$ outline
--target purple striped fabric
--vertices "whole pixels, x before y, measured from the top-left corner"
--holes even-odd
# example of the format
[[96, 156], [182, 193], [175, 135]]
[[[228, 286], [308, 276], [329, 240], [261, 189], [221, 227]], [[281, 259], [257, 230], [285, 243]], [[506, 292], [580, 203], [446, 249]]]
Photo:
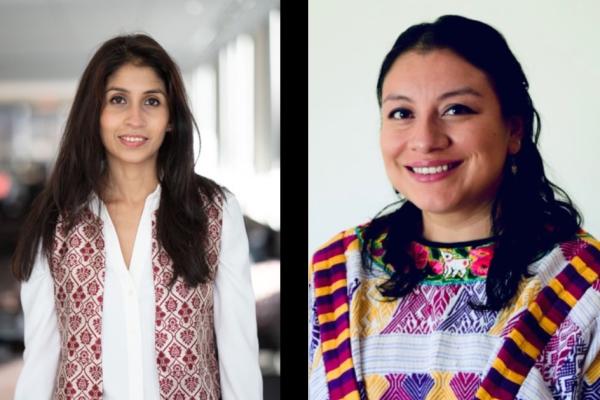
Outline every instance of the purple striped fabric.
[[[516, 384], [492, 367], [488, 372], [481, 385], [488, 394], [484, 393], [480, 388], [475, 397], [480, 399], [489, 397], [501, 399], [513, 399], [519, 391], [520, 385]], [[546, 286], [540, 292], [534, 301], [539, 307], [543, 316], [554, 322], [557, 327], [564, 321], [571, 309], [570, 305], [563, 301], [555, 291], [550, 286]], [[541, 353], [554, 332], [546, 333], [529, 309], [523, 313], [512, 330], [518, 332]], [[497, 356], [509, 369], [518, 373], [523, 376], [527, 376], [535, 361], [527, 354], [516, 346], [508, 334]], [[570, 262], [555, 278], [575, 300], [579, 300], [591, 284], [580, 275]], [[600, 253], [593, 245], [589, 244], [576, 254], [581, 258], [588, 268], [600, 274]]]
[[334, 322], [327, 323], [322, 325], [321, 330], [321, 337], [322, 343], [329, 340], [334, 339], [338, 336], [338, 332], [339, 328], [342, 331], [349, 328], [349, 323], [345, 317], [344, 320], [338, 323]]
[[[340, 399], [352, 394], [354, 398], [358, 398], [358, 384], [356, 374], [352, 363], [351, 342], [349, 337], [336, 346], [322, 353], [324, 365], [326, 373], [330, 373], [345, 363], [350, 362], [349, 368], [337, 378], [328, 380], [329, 397], [333, 400]], [[355, 234], [339, 239], [317, 252], [313, 258], [313, 265], [318, 262], [323, 263], [321, 269], [313, 274], [315, 292], [319, 289], [330, 290], [338, 282], [344, 281], [346, 277], [346, 267], [345, 262], [332, 262], [333, 258], [344, 254], [346, 249], [352, 241], [356, 239]], [[315, 298], [317, 316], [331, 313], [337, 308], [344, 304], [349, 304], [347, 285], [343, 285], [333, 292], [323, 293]], [[332, 321], [319, 325], [319, 330], [321, 338], [321, 343], [336, 338], [349, 327], [349, 315], [347, 310]]]
[[334, 282], [345, 278], [346, 274], [345, 268], [345, 264], [341, 263], [332, 266], [325, 270], [316, 271], [314, 275], [314, 281], [316, 287], [320, 287], [327, 286], [327, 283], [332, 281]]

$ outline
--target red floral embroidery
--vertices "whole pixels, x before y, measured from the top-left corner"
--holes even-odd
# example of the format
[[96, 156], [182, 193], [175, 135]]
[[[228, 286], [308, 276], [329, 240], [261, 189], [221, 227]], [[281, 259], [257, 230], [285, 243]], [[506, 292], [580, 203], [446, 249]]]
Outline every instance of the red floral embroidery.
[[187, 350], [184, 357], [182, 359], [188, 368], [191, 369], [193, 368], [194, 364], [198, 358], [198, 357], [195, 356], [190, 349], [187, 349]]
[[183, 319], [186, 324], [189, 321], [190, 317], [193, 313], [193, 310], [186, 304], [188, 303], [183, 303], [181, 307], [178, 312], [178, 316], [179, 314]]
[[69, 378], [75, 375], [79, 368], [76, 363], [68, 363], [65, 369], [67, 377], [69, 377]]
[[91, 271], [87, 268], [81, 268], [77, 270], [76, 274], [79, 282], [83, 282], [86, 281], [91, 274]]
[[78, 307], [81, 303], [86, 297], [86, 296], [81, 286], [79, 286], [73, 294], [72, 297], [75, 302], [75, 306]]
[[77, 388], [80, 390], [84, 390], [88, 388], [89, 382], [86, 378], [82, 377], [81, 376], [78, 380], [77, 378]]
[[[72, 331], [76, 331], [78, 329], [82, 322], [82, 317], [78, 315], [71, 315], [69, 318], [69, 325]], [[73, 339], [75, 339], [74, 336]]]
[[75, 336], [72, 336], [69, 340], [67, 344], [67, 348], [69, 352], [69, 356], [70, 354], [72, 356], [79, 347], [80, 346], [78, 341], [76, 340]]
[[83, 255], [83, 259], [84, 261], [88, 261], [90, 257], [94, 252], [94, 250], [91, 245], [91, 243], [87, 242], [84, 247], [80, 249], [81, 254]]
[[81, 241], [81, 240], [78, 236], [74, 236], [70, 239], [69, 244], [69, 246], [72, 247], [77, 247], [80, 245]]
[[176, 358], [181, 354], [181, 349], [178, 345], [172, 344], [169, 349], [169, 353], [171, 357]]
[[81, 365], [85, 366], [90, 363], [90, 355], [87, 351], [83, 350], [78, 354], [78, 360], [81, 364]]
[[170, 298], [166, 303], [166, 307], [167, 311], [172, 312], [176, 310], [178, 305], [176, 301], [172, 298]]
[[166, 357], [166, 356], [163, 352], [159, 352], [158, 355], [157, 360], [158, 368], [164, 371], [166, 370], [169, 363], [170, 359]]
[[89, 331], [87, 330], [85, 330], [81, 333], [80, 337], [80, 341], [84, 344], [89, 344], [91, 340], [91, 336]]
[[[87, 287], [88, 293], [89, 295], [94, 296], [98, 293], [99, 289], [99, 286], [97, 282], [91, 282]], [[87, 304], [86, 305], [87, 307]]]
[[171, 332], [175, 332], [179, 329], [180, 325], [178, 320], [175, 318], [170, 318], [167, 322], [167, 330]]

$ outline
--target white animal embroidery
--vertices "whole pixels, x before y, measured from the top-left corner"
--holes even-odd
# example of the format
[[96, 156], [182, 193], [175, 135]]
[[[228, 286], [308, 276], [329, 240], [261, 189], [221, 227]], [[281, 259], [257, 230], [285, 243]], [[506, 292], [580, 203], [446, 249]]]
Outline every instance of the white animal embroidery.
[[442, 249], [441, 250], [444, 260], [444, 277], [449, 278], [464, 277], [470, 264], [470, 259], [455, 259], [453, 254]]

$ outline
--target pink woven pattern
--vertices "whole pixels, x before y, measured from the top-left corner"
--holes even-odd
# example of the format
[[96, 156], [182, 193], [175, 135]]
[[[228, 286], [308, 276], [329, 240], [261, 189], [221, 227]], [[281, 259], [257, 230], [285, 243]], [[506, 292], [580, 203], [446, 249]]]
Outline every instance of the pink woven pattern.
[[59, 328], [61, 335], [61, 350], [54, 398], [60, 400], [94, 400], [102, 398], [101, 337], [101, 324], [104, 276], [104, 241], [102, 235], [102, 221], [86, 209], [70, 232], [66, 232], [62, 218], [57, 223], [53, 253], [50, 267], [55, 283], [55, 299]]
[[[188, 287], [180, 276], [170, 289], [169, 284], [173, 275], [172, 260], [156, 239], [156, 213], [152, 222], [152, 257], [156, 302], [156, 328], [155, 337], [160, 393], [162, 399], [220, 399], [220, 389], [213, 316], [213, 285], [212, 280], [195, 288]], [[209, 221], [208, 233], [209, 244], [207, 259], [213, 278], [218, 265], [220, 244], [222, 213], [222, 199], [216, 204], [203, 198]]]

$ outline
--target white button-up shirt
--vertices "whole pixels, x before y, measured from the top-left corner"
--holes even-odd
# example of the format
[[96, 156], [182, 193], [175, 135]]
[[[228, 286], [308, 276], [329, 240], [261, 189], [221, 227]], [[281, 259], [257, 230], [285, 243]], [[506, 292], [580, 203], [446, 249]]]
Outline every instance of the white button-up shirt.
[[[115, 228], [104, 204], [100, 202], [106, 257], [102, 325], [103, 400], [129, 399], [160, 400], [155, 348], [155, 299], [151, 257], [151, 230], [152, 214], [158, 208], [160, 200], [160, 185], [147, 197], [138, 227], [129, 268], [125, 265]], [[255, 303], [251, 282], [248, 242], [241, 211], [237, 199], [228, 194], [223, 206], [223, 215], [220, 258], [214, 285], [214, 320], [219, 366], [222, 399], [262, 399], [262, 379], [259, 366]], [[25, 344], [24, 363], [16, 388], [15, 400], [40, 400], [52, 398], [60, 353], [60, 340], [55, 306], [54, 283], [45, 257], [38, 255], [30, 279], [21, 285], [21, 300], [24, 313]], [[98, 206], [96, 198], [90, 207], [94, 213]]]

